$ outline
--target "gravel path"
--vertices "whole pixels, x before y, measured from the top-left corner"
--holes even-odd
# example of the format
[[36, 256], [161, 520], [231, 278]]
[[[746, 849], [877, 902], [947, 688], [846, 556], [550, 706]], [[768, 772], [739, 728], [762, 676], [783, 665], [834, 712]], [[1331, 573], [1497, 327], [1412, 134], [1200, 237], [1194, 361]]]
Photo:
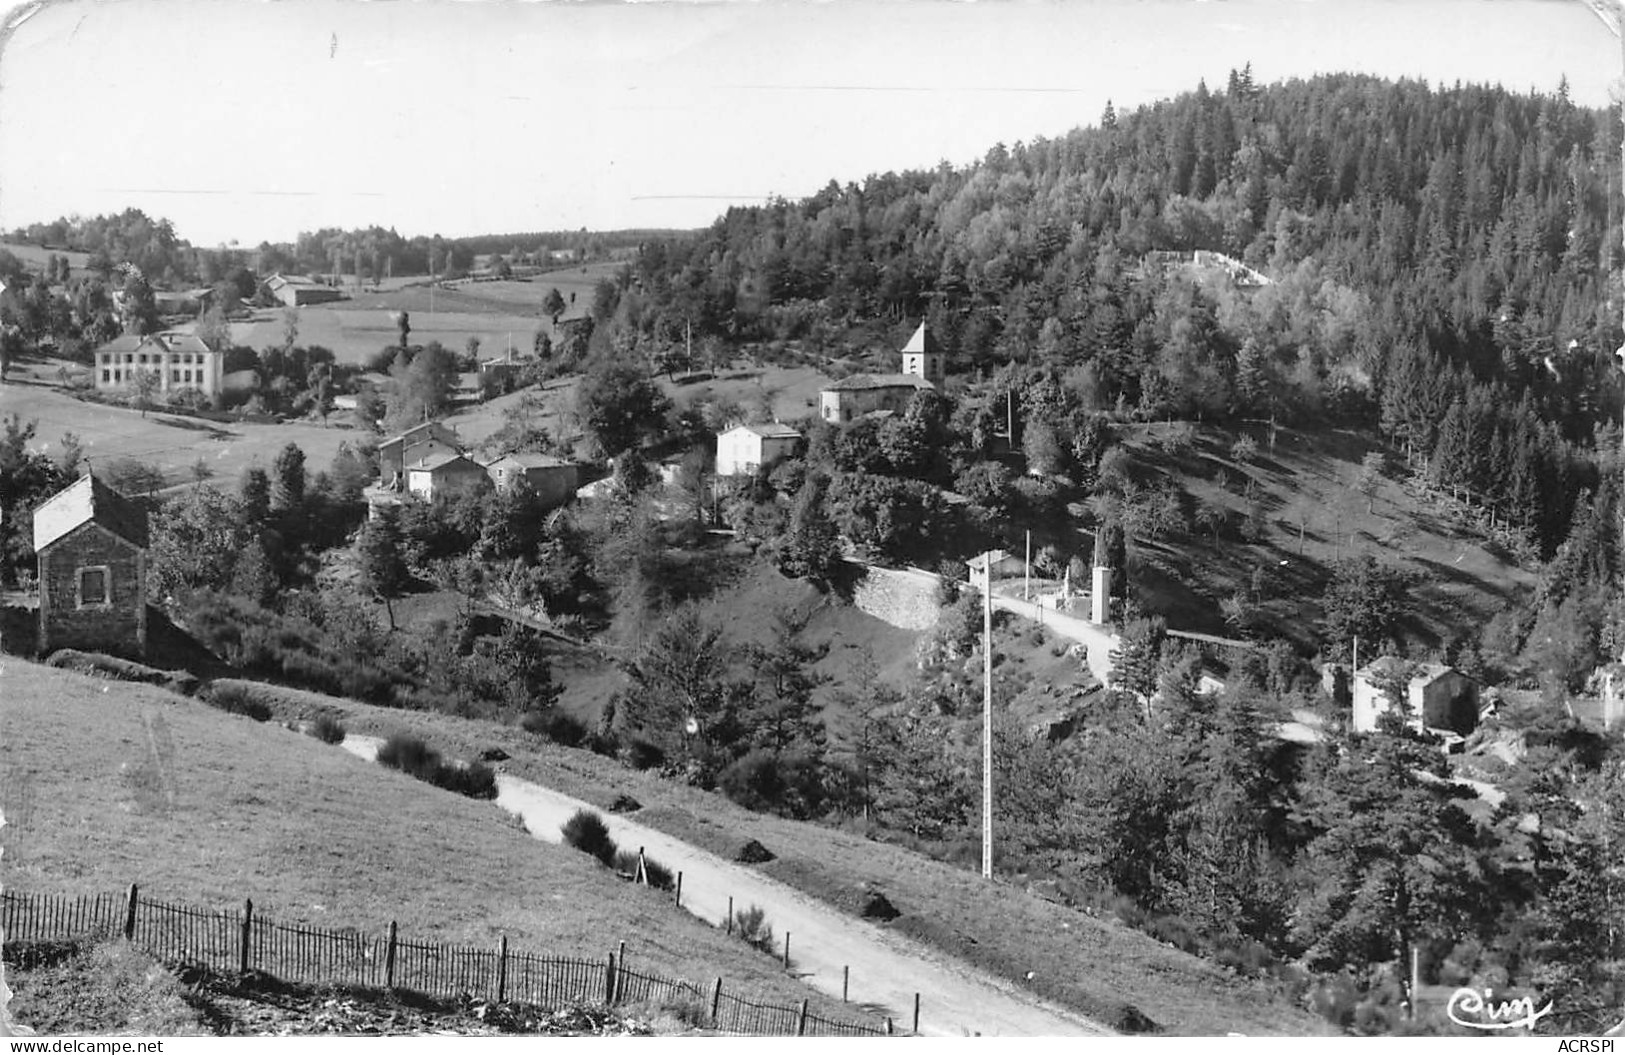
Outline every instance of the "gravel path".
[[[788, 931], [793, 974], [834, 997], [842, 994], [843, 968], [850, 968], [849, 994], [855, 1010], [890, 1018], [905, 1032], [912, 1024], [915, 993], [920, 994], [920, 1033], [929, 1036], [1005, 1035], [1010, 1036], [1110, 1035], [1104, 1026], [923, 945], [836, 910], [785, 885], [660, 832], [539, 785], [499, 774], [497, 805], [520, 816], [534, 837], [553, 843], [562, 843], [561, 827], [577, 809], [590, 809], [602, 816], [617, 844], [624, 849], [644, 848], [648, 856], [683, 876], [682, 907], [708, 923], [723, 926], [731, 896], [736, 909], [757, 905], [764, 910], [780, 948]], [[373, 759], [381, 739], [350, 735], [341, 746], [362, 758]]]

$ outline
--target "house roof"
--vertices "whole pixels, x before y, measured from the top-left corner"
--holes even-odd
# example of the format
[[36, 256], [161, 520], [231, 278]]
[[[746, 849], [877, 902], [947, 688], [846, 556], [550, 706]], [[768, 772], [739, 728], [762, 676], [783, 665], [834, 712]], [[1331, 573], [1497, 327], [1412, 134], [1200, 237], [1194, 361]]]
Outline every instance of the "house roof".
[[58, 540], [88, 522], [94, 522], [133, 545], [144, 548], [148, 543], [147, 517], [143, 508], [88, 473], [77, 481], [42, 504], [33, 515], [33, 544], [36, 552], [41, 552]]
[[574, 463], [554, 456], [535, 452], [516, 452], [501, 457], [487, 464], [487, 469], [498, 468], [516, 468], [524, 470], [542, 468], [574, 467]]
[[[1386, 676], [1392, 676], [1402, 664], [1409, 662], [1396, 656], [1383, 656], [1356, 672], [1356, 676], [1367, 681]], [[1431, 662], [1410, 662], [1412, 670], [1411, 682], [1420, 681], [1424, 684], [1430, 684], [1448, 673], [1459, 673], [1447, 665]]]
[[406, 470], [435, 472], [443, 469], [460, 460], [472, 469], [479, 469], [478, 465], [458, 452], [452, 451], [436, 451], [407, 466]]
[[924, 379], [915, 375], [897, 374], [876, 375], [870, 374], [859, 374], [830, 383], [822, 391], [860, 391], [896, 388], [927, 389], [935, 388], [932, 384]]
[[153, 346], [157, 352], [188, 353], [204, 355], [222, 355], [225, 353], [212, 351], [196, 334], [171, 331], [142, 337], [132, 334], [123, 335], [98, 348], [96, 352], [129, 353]]
[[450, 437], [455, 439], [455, 431], [437, 421], [431, 421], [414, 426], [391, 438], [380, 443], [380, 448], [401, 443], [418, 433], [428, 430], [433, 430], [432, 435], [438, 438]]
[[762, 424], [743, 424], [728, 430], [723, 435], [743, 430], [751, 432], [763, 438], [790, 439], [801, 439], [801, 432], [791, 427], [777, 422]]
[[989, 563], [996, 564], [1006, 560], [1012, 559], [1012, 555], [1001, 549], [984, 552], [969, 559], [967, 565], [973, 568], [983, 568]]

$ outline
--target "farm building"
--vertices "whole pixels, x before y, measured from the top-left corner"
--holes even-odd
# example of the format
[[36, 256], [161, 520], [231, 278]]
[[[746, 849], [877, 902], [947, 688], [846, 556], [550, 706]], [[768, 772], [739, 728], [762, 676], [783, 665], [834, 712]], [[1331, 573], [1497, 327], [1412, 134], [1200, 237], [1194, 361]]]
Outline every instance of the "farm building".
[[39, 607], [39, 654], [66, 647], [143, 657], [147, 646], [146, 577], [147, 516], [143, 508], [88, 474], [47, 501], [33, 513], [33, 544], [38, 557]]
[[461, 453], [460, 441], [454, 430], [438, 422], [425, 422], [381, 443], [378, 449], [380, 465], [380, 479], [387, 485], [399, 480], [404, 483], [403, 473], [406, 465], [439, 453]]
[[514, 453], [497, 459], [486, 466], [486, 471], [495, 485], [504, 490], [521, 486], [527, 487], [541, 498], [548, 508], [565, 505], [574, 497], [578, 481], [578, 469], [574, 463], [540, 453]]
[[485, 470], [468, 457], [456, 452], [440, 451], [408, 464], [405, 469], [405, 487], [407, 492], [431, 501], [438, 496], [470, 491], [487, 484], [489, 479]]
[[754, 473], [794, 454], [802, 438], [798, 431], [788, 426], [775, 423], [741, 425], [719, 434], [717, 440], [716, 476], [729, 476]]
[[1409, 663], [1399, 657], [1385, 656], [1354, 673], [1352, 690], [1352, 724], [1355, 732], [1372, 732], [1377, 729], [1379, 717], [1390, 709], [1392, 702], [1382, 686], [1409, 668], [1409, 679], [1406, 694], [1407, 720], [1412, 727], [1466, 735], [1476, 727], [1479, 715], [1477, 682], [1442, 663]]
[[214, 290], [210, 288], [199, 288], [185, 291], [165, 291], [155, 290], [153, 293], [156, 310], [161, 315], [198, 315], [207, 309], [214, 296]]
[[163, 393], [192, 389], [211, 399], [225, 390], [223, 370], [224, 353], [212, 351], [195, 335], [166, 332], [143, 337], [132, 335], [122, 336], [96, 350], [95, 384], [98, 391], [113, 392], [130, 390], [141, 373], [149, 373], [155, 378], [154, 392]]
[[506, 357], [496, 357], [482, 361], [479, 365], [479, 377], [482, 394], [486, 398], [511, 392], [516, 386], [524, 364], [512, 361], [511, 354]]
[[267, 279], [264, 285], [272, 297], [289, 307], [297, 307], [341, 300], [344, 295], [341, 290], [321, 284], [305, 276], [287, 276], [276, 274]]

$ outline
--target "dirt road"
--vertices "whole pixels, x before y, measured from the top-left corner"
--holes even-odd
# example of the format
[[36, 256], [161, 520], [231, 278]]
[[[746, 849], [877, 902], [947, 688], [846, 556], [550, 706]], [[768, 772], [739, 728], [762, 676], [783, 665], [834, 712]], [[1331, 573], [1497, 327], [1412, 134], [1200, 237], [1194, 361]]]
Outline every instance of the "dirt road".
[[[561, 843], [561, 827], [577, 809], [593, 809], [602, 816], [618, 845], [626, 849], [644, 848], [647, 854], [683, 877], [682, 908], [716, 926], [724, 925], [730, 896], [737, 909], [757, 905], [764, 910], [781, 950], [788, 931], [792, 972], [825, 993], [841, 996], [844, 966], [850, 969], [849, 996], [857, 1010], [892, 1018], [900, 1030], [911, 1028], [915, 993], [920, 994], [920, 1033], [931, 1036], [999, 1035], [1014, 1036], [1070, 1036], [1111, 1034], [1104, 1026], [1017, 989], [1013, 985], [865, 921], [845, 915], [785, 885], [664, 834], [539, 785], [499, 774], [497, 805], [521, 817], [534, 838]], [[362, 758], [373, 759], [381, 739], [351, 735], [342, 746]]]

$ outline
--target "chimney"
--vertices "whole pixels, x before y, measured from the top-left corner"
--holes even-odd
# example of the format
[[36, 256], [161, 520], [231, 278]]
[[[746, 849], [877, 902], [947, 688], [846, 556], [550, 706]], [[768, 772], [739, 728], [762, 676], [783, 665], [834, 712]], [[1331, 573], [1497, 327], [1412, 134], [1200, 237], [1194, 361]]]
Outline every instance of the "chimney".
[[1095, 566], [1092, 570], [1091, 595], [1091, 622], [1097, 625], [1106, 625], [1110, 620], [1110, 596], [1112, 573], [1109, 567]]

